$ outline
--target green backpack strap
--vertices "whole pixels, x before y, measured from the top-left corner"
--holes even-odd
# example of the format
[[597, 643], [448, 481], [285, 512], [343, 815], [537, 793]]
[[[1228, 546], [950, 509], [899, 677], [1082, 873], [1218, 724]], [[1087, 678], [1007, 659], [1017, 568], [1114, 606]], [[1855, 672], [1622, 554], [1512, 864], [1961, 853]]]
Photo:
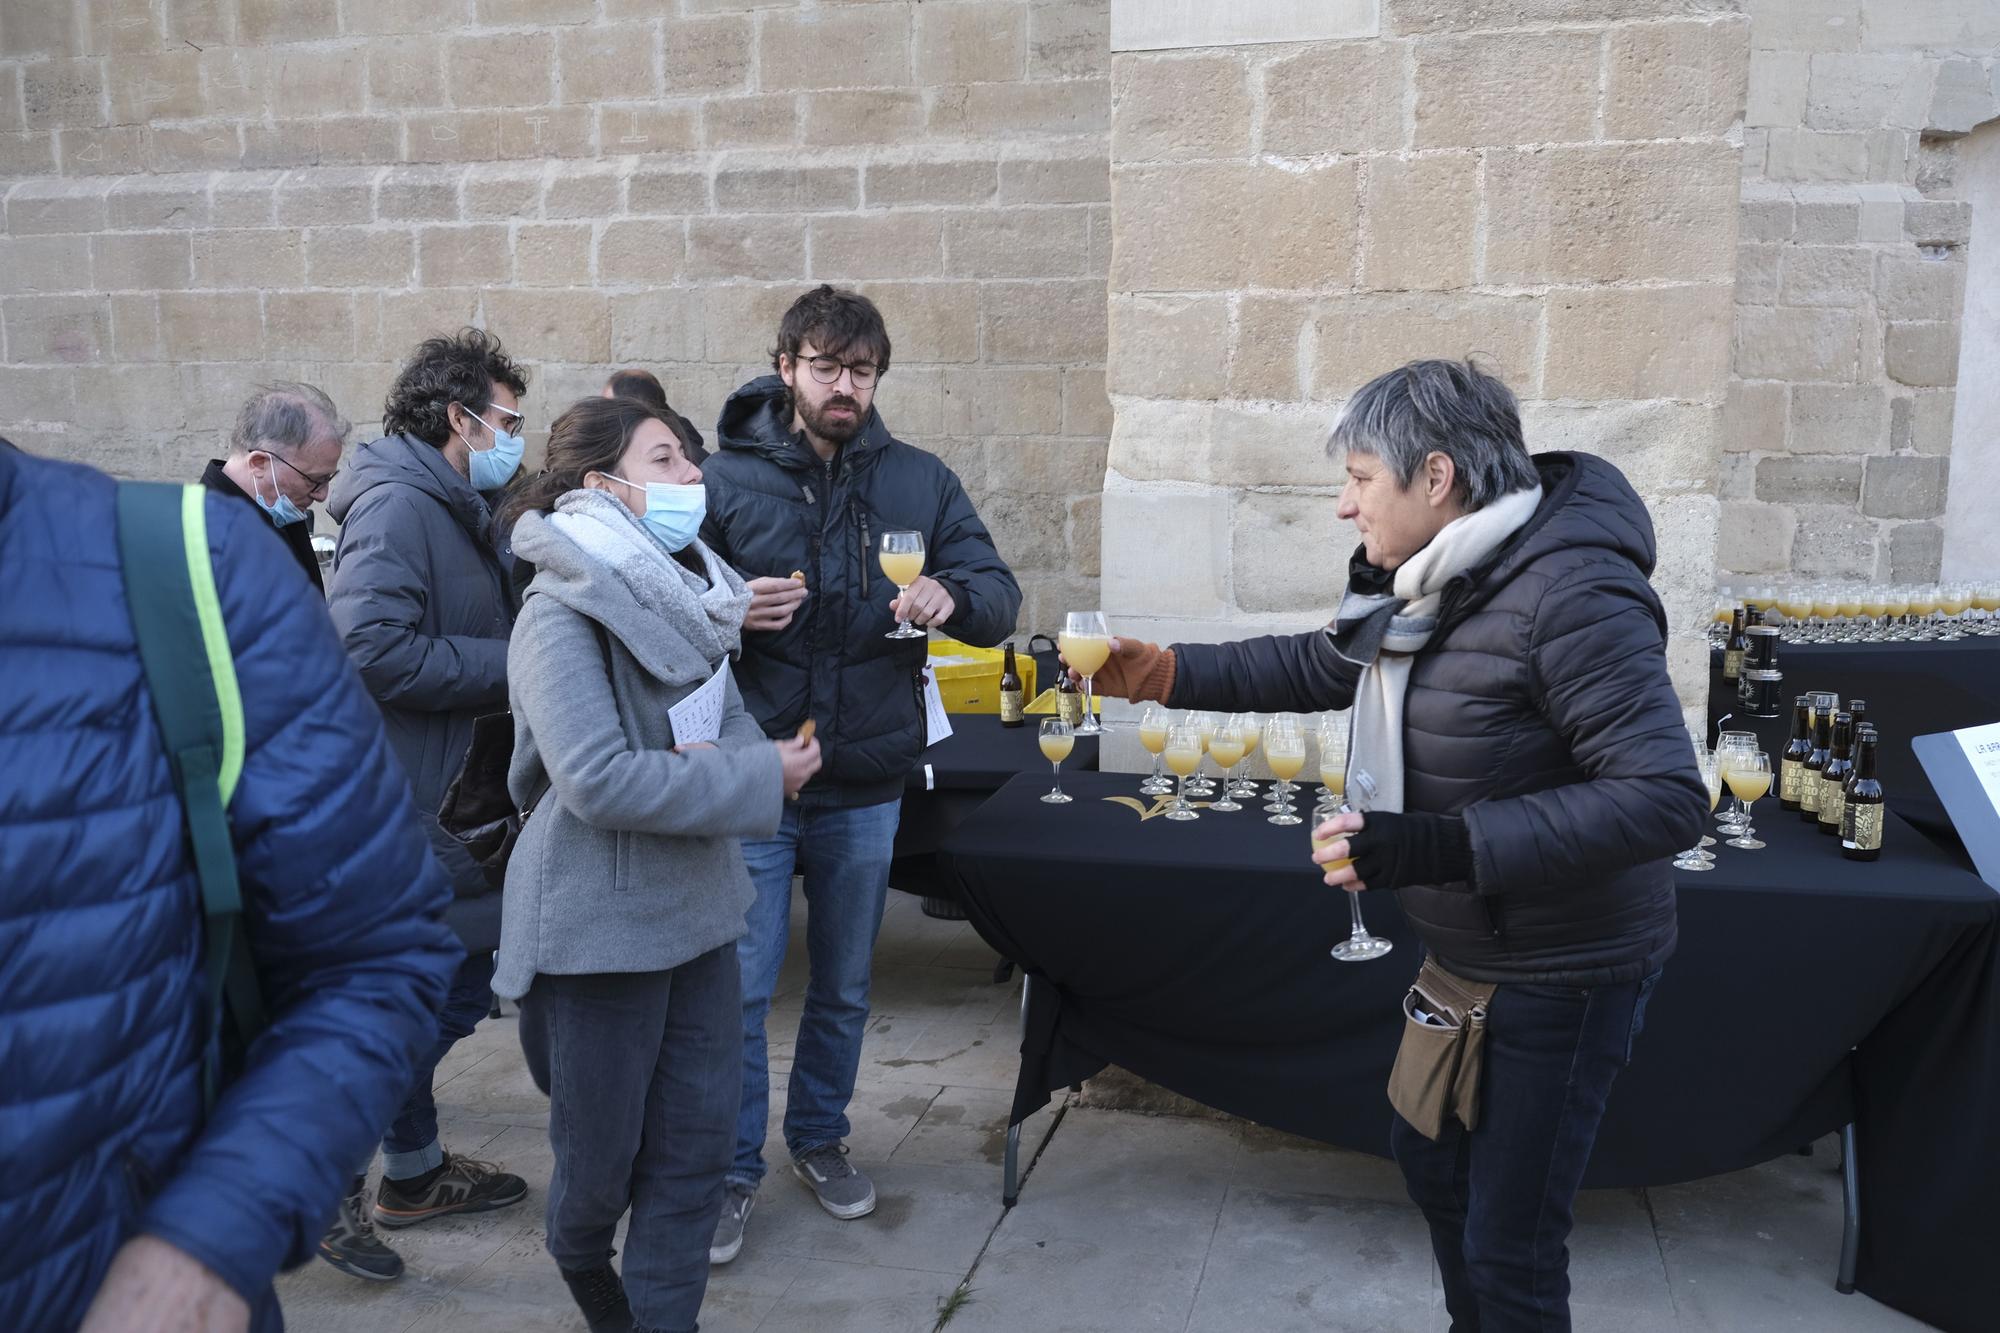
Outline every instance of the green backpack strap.
[[205, 1041], [204, 1100], [211, 1110], [224, 1080], [225, 1066], [234, 1066], [265, 1023], [262, 998], [248, 946], [234, 851], [226, 811], [241, 773], [245, 745], [242, 703], [209, 557], [203, 487], [125, 482], [117, 490], [117, 522], [124, 586], [160, 734], [170, 761], [202, 894], [206, 927], [206, 1010], [215, 1040]]

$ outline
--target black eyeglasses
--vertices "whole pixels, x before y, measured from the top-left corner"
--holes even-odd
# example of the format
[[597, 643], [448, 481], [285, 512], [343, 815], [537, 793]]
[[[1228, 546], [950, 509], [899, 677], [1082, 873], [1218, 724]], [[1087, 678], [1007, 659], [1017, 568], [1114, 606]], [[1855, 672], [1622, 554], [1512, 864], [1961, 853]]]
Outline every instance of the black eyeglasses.
[[307, 483], [311, 491], [317, 492], [325, 489], [335, 477], [336, 473], [329, 473], [321, 476], [305, 472], [278, 453], [267, 451], [268, 455], [283, 464]]
[[816, 356], [807, 360], [807, 365], [814, 380], [822, 384], [832, 385], [838, 381], [844, 368], [849, 374], [853, 385], [857, 388], [864, 388], [874, 384], [880, 372], [877, 366], [871, 362], [845, 363], [831, 356]]

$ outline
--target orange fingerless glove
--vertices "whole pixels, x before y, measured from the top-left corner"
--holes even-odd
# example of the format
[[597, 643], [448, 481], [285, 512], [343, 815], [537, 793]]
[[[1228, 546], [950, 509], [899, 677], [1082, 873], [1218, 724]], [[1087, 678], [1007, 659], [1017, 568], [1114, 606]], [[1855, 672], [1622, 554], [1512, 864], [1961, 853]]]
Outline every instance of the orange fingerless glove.
[[1093, 688], [1099, 694], [1127, 699], [1135, 702], [1150, 701], [1165, 702], [1171, 693], [1175, 674], [1175, 656], [1172, 649], [1131, 639], [1121, 639], [1117, 649], [1093, 678]]

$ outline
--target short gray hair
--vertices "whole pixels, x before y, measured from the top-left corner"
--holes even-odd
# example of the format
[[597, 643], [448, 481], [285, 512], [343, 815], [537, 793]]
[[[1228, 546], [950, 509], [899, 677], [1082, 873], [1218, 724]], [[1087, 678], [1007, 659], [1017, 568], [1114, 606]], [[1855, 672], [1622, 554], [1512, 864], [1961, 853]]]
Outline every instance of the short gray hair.
[[1432, 452], [1444, 453], [1454, 464], [1458, 499], [1468, 510], [1476, 510], [1509, 493], [1535, 486], [1540, 478], [1524, 443], [1517, 400], [1504, 383], [1468, 361], [1418, 360], [1369, 381], [1350, 399], [1332, 430], [1327, 446], [1329, 454], [1350, 452], [1382, 458], [1401, 487], [1407, 487]]
[[255, 449], [288, 453], [328, 436], [343, 444], [352, 427], [328, 396], [316, 386], [291, 381], [265, 384], [240, 408], [231, 437], [231, 453], [239, 456]]

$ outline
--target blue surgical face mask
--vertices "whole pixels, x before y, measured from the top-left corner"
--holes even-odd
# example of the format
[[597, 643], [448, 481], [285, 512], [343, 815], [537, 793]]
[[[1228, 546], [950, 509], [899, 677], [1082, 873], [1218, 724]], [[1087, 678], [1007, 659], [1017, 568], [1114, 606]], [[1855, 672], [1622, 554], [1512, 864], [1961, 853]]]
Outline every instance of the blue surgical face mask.
[[469, 456], [469, 482], [475, 490], [483, 492], [500, 489], [510, 480], [521, 462], [525, 451], [525, 440], [523, 436], [502, 431], [474, 414], [473, 418], [495, 435], [495, 444], [488, 450], [472, 450]]
[[633, 489], [643, 489], [648, 507], [639, 520], [668, 551], [676, 553], [688, 546], [696, 537], [706, 517], [706, 492], [703, 483], [679, 484], [649, 482], [642, 487], [606, 472], [608, 478]]
[[307, 515], [279, 488], [275, 468], [275, 461], [267, 454], [267, 461], [275, 502], [267, 502], [259, 491], [253, 490], [252, 498], [270, 517], [274, 524], [281, 527], [305, 521]]

